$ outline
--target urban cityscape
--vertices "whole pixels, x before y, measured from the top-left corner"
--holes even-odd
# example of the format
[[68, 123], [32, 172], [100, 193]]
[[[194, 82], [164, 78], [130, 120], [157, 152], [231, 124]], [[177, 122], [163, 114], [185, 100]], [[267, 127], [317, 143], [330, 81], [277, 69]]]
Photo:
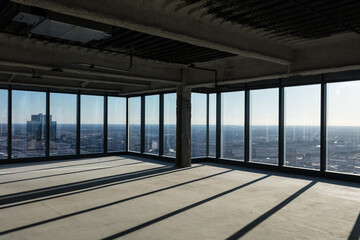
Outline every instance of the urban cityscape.
[[[320, 170], [320, 126], [285, 126], [285, 158], [283, 163], [287, 166]], [[360, 174], [360, 127], [328, 127], [328, 163], [326, 168], [330, 171]], [[34, 115], [24, 124], [12, 124], [12, 158], [24, 158], [45, 156], [46, 135], [45, 128], [46, 117], [42, 113]], [[251, 126], [251, 161], [267, 164], [278, 164], [278, 126]], [[77, 133], [75, 124], [59, 124], [50, 117], [50, 156], [72, 155], [76, 154], [76, 137]], [[244, 128], [240, 126], [224, 125], [221, 132], [221, 158], [244, 161]], [[82, 124], [80, 128], [80, 154], [103, 153], [103, 124]], [[126, 124], [108, 124], [108, 152], [120, 152], [126, 150]], [[207, 156], [206, 145], [206, 125], [192, 125], [192, 158]], [[159, 128], [157, 124], [148, 124], [145, 128], [145, 153], [152, 154], [159, 154]], [[164, 125], [164, 155], [174, 157], [176, 153], [176, 124]], [[129, 124], [129, 147], [130, 151], [140, 152], [141, 143], [140, 125]], [[7, 124], [0, 124], [0, 159], [7, 159]], [[216, 157], [216, 125], [209, 125], [209, 157]]]

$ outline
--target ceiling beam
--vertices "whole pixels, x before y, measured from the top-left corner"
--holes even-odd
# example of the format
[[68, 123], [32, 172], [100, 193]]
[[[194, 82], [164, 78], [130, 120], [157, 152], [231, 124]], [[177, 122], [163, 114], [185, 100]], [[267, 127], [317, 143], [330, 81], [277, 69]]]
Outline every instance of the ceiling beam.
[[101, 8], [98, 1], [79, 1], [63, 0], [59, 1], [55, 0], [11, 0], [14, 2], [46, 9], [57, 12], [102, 23], [125, 28], [187, 43], [230, 53], [249, 58], [258, 59], [265, 61], [282, 65], [290, 65], [292, 49], [259, 37], [246, 34], [239, 29], [225, 28], [219, 25], [211, 24], [200, 21], [196, 18], [188, 17], [184, 18], [183, 14], [168, 10], [163, 8], [162, 0], [157, 3], [150, 1], [141, 1], [125, 0], [116, 2], [108, 0], [101, 1]]
[[[79, 69], [68, 68], [62, 70], [63, 72], [73, 74], [85, 75], [102, 77], [106, 77], [116, 79], [127, 80], [131, 80], [149, 82], [154, 82], [170, 84], [177, 85], [181, 85], [183, 82], [177, 82], [169, 80], [154, 78], [136, 76], [130, 75], [126, 75], [119, 73], [109, 73], [92, 71]], [[48, 71], [50, 71], [54, 68], [44, 65], [34, 64], [28, 63], [24, 63], [2, 60], [0, 60], [0, 66], [20, 67], [34, 69]], [[122, 85], [137, 86], [147, 86], [150, 84], [132, 83], [124, 82], [118, 81], [120, 82], [115, 82]], [[114, 83], [113, 81], [93, 80], [102, 83]], [[75, 79], [84, 79], [82, 78], [72, 78]], [[91, 81], [91, 78], [86, 80]], [[52, 75], [48, 75], [52, 77]]]
[[[124, 86], [148, 87], [150, 86], [150, 84], [130, 83], [114, 81], [110, 81], [98, 79], [94, 79], [82, 78], [66, 76], [61, 76], [55, 75], [45, 74], [40, 77], [41, 78], [47, 78], [56, 80], [60, 80], [75, 81], [80, 82], [95, 83], [106, 84]], [[22, 70], [17, 71], [13, 70], [4, 70], [0, 69], [0, 73], [4, 74], [15, 75], [23, 76], [32, 78], [36, 78], [33, 73], [26, 72], [20, 71]], [[1, 66], [1, 61], [0, 64]]]

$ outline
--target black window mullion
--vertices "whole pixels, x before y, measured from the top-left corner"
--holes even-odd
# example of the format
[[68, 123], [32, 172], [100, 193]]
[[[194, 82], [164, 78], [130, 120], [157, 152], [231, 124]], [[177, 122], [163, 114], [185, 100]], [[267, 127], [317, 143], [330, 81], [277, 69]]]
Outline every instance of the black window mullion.
[[321, 131], [321, 140], [320, 147], [321, 145], [320, 154], [320, 170], [321, 172], [325, 172], [327, 168], [327, 124], [326, 120], [327, 110], [327, 85], [324, 80], [324, 74], [322, 74], [321, 93]]
[[104, 99], [104, 124], [103, 128], [104, 132], [103, 143], [103, 152], [106, 153], [108, 152], [108, 96], [109, 95], [105, 94]]
[[140, 152], [143, 153], [145, 152], [145, 96], [141, 96], [141, 148]]
[[130, 151], [129, 150], [129, 99], [130, 98], [126, 97], [126, 131], [125, 129], [126, 133], [125, 132], [126, 136], [126, 141], [125, 145], [126, 143], [125, 149], [126, 147], [126, 152]]
[[244, 131], [245, 129], [244, 136], [244, 143], [245, 141], [244, 148], [244, 160], [245, 162], [249, 162], [251, 159], [251, 155], [250, 157], [251, 151], [251, 145], [250, 140], [251, 142], [250, 131], [250, 94], [249, 90], [246, 90], [245, 93], [245, 126]]
[[216, 157], [217, 159], [221, 158], [221, 121], [221, 93], [218, 92], [216, 95]]
[[279, 98], [279, 130], [278, 128], [279, 134], [278, 132], [279, 136], [278, 149], [279, 150], [278, 155], [279, 160], [278, 161], [278, 166], [282, 167], [283, 165], [284, 167], [285, 149], [285, 138], [284, 131], [285, 133], [284, 126], [284, 87], [282, 83], [282, 80], [280, 79]]
[[45, 145], [46, 151], [46, 157], [49, 157], [50, 155], [50, 93], [48, 89], [46, 92], [46, 127], [45, 125], [46, 133], [45, 135], [46, 139]]
[[164, 94], [160, 94], [159, 103], [159, 154], [160, 156], [164, 155]]
[[12, 87], [10, 84], [8, 91], [8, 147], [7, 151], [8, 153], [8, 160], [10, 161], [12, 158], [12, 123]]
[[77, 93], [77, 124], [76, 129], [77, 133], [76, 140], [77, 138], [76, 151], [76, 155], [80, 156], [80, 133], [81, 133], [80, 129], [81, 119], [80, 121], [81, 115], [81, 109], [80, 111], [81, 105], [81, 94], [79, 93]]
[[210, 118], [209, 113], [209, 94], [207, 93], [206, 110], [206, 155], [208, 158], [209, 154], [209, 116]]

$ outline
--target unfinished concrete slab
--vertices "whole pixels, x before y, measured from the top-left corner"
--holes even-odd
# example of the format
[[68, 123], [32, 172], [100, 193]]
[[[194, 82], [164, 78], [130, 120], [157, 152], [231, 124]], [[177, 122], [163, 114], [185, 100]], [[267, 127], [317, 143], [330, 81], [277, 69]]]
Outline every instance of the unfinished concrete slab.
[[360, 184], [282, 174], [209, 163], [194, 164], [192, 168], [174, 168], [172, 163], [160, 162], [143, 158], [119, 156], [87, 159], [4, 165], [0, 166], [0, 239], [179, 239], [344, 239], [358, 239], [360, 235]]

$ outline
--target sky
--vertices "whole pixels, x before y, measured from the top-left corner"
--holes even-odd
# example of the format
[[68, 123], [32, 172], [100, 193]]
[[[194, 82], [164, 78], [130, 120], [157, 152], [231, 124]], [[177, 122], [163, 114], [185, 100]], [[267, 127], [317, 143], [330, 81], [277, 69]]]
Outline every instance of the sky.
[[133, 97], [129, 98], [129, 111], [128, 109], [129, 115], [129, 124], [141, 124], [141, 97]]
[[[327, 83], [328, 97], [327, 120], [328, 126], [360, 126], [360, 81]], [[285, 87], [285, 125], [318, 126], [320, 122], [320, 84], [303, 86]], [[251, 106], [251, 125], [276, 125], [278, 121], [278, 88], [250, 90]], [[12, 90], [13, 123], [25, 123], [30, 120], [32, 114], [46, 113], [46, 92]], [[50, 109], [53, 120], [63, 124], [76, 124], [76, 94], [70, 94], [50, 93]], [[234, 92], [222, 93], [222, 125], [244, 125], [244, 91]], [[81, 124], [96, 124], [103, 123], [104, 97], [92, 95], [81, 95]], [[110, 112], [108, 118], [110, 124], [124, 124], [126, 120], [126, 98], [109, 97], [108, 103]], [[192, 93], [192, 124], [206, 124], [206, 94]], [[176, 124], [176, 93], [164, 94], [164, 124]], [[159, 122], [159, 95], [146, 96], [146, 123], [154, 124]], [[140, 124], [141, 97], [131, 97], [129, 101], [129, 123]], [[0, 90], [0, 122], [7, 122], [7, 90]], [[210, 94], [209, 98], [210, 104], [209, 120], [210, 124], [216, 124], [216, 94]]]
[[123, 113], [126, 113], [126, 98], [112, 97], [108, 97], [108, 124], [126, 124], [126, 114]]

